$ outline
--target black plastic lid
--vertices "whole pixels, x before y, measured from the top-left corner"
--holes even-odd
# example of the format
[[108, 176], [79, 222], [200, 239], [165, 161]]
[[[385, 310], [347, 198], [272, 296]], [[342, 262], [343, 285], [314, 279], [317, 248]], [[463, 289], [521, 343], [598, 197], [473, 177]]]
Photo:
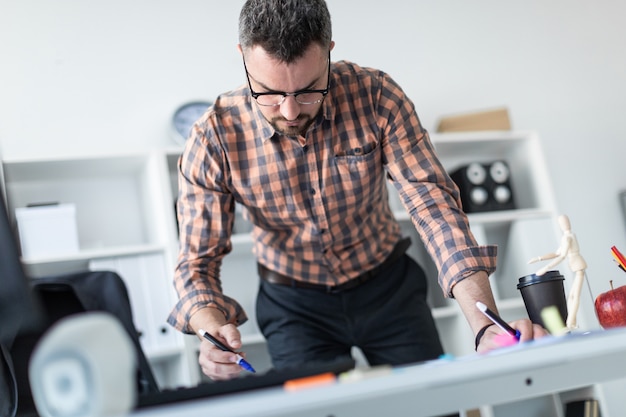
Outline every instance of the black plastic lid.
[[538, 276], [536, 274], [532, 274], [519, 278], [517, 286], [517, 290], [527, 286], [539, 283], [560, 280], [565, 280], [558, 270], [550, 270], [552, 271], [547, 271], [544, 275]]

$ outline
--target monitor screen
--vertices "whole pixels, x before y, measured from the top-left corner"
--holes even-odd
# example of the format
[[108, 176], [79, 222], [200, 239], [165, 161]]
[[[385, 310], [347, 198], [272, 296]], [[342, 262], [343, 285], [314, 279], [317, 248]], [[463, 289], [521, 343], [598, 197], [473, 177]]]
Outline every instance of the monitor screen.
[[15, 337], [21, 332], [33, 329], [37, 325], [39, 318], [39, 309], [31, 293], [29, 284], [19, 257], [15, 235], [12, 230], [8, 215], [8, 211], [4, 199], [4, 194], [0, 184], [0, 343], [6, 346], [11, 345]]

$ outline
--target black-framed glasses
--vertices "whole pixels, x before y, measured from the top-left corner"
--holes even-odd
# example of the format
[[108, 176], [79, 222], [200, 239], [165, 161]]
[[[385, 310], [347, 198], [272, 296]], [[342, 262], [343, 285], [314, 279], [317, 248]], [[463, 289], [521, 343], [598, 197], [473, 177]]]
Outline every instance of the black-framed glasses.
[[244, 58], [243, 63], [251, 95], [257, 102], [260, 106], [279, 106], [283, 103], [287, 96], [293, 96], [298, 104], [305, 105], [317, 104], [324, 100], [325, 96], [328, 94], [330, 86], [330, 51], [328, 57], [328, 72], [327, 87], [324, 89], [302, 89], [292, 93], [277, 91], [255, 92], [251, 86], [250, 79]]

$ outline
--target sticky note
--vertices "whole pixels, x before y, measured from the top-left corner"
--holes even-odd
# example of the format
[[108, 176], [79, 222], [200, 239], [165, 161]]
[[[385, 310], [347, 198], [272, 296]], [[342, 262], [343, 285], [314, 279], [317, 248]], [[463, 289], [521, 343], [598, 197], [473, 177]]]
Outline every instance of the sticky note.
[[297, 391], [303, 389], [328, 385], [335, 383], [336, 377], [334, 373], [330, 372], [312, 376], [295, 379], [284, 382], [283, 388], [287, 391]]
[[542, 309], [541, 314], [542, 319], [547, 329], [551, 334], [555, 336], [559, 336], [568, 333], [568, 330], [564, 323], [556, 306], [549, 306]]

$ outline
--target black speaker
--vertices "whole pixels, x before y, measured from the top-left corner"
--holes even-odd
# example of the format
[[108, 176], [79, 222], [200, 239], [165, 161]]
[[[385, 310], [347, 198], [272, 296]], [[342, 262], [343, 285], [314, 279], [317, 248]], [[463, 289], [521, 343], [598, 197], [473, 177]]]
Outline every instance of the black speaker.
[[505, 161], [495, 161], [490, 163], [479, 163], [477, 162], [462, 166], [451, 173], [451, 177], [459, 188], [464, 211], [468, 213], [481, 212], [499, 210], [508, 210], [516, 208], [513, 192], [510, 179], [510, 170]]

